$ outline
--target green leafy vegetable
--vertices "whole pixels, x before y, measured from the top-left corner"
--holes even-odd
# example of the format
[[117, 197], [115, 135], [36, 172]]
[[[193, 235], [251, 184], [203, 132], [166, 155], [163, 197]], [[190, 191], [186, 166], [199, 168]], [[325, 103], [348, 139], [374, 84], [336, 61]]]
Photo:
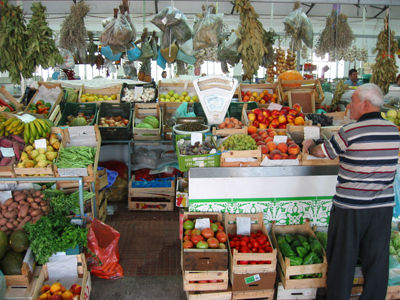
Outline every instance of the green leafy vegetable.
[[[74, 214], [80, 214], [79, 195], [79, 190], [69, 195], [65, 195], [64, 192], [57, 190], [45, 190], [44, 193], [46, 198], [50, 198], [50, 205], [55, 213], [60, 213], [66, 215], [73, 213]], [[83, 201], [89, 200], [96, 195], [94, 193], [83, 190]]]
[[74, 248], [78, 245], [87, 246], [87, 237], [88, 229], [79, 226], [71, 223], [69, 218], [66, 217], [59, 213], [41, 217], [34, 225], [30, 221], [23, 227], [27, 233], [30, 242], [30, 246], [34, 254], [36, 261], [40, 264], [45, 264], [54, 253], [64, 251], [69, 248]]

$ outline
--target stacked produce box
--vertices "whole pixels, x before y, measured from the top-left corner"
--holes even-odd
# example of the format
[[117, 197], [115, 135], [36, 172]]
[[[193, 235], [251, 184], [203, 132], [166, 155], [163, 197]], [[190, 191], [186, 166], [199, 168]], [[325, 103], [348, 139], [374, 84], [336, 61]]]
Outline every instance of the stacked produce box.
[[222, 225], [222, 213], [195, 213], [185, 212], [183, 215], [183, 220], [181, 231], [183, 235], [181, 238], [182, 243], [181, 262], [183, 277], [183, 289], [187, 291], [188, 299], [195, 299], [203, 296], [207, 299], [231, 299], [232, 294], [228, 287], [228, 248], [227, 244], [228, 238], [225, 229]]
[[155, 103], [135, 103], [134, 110], [133, 123], [133, 140], [161, 140], [161, 131], [162, 117], [160, 108], [159, 104]]

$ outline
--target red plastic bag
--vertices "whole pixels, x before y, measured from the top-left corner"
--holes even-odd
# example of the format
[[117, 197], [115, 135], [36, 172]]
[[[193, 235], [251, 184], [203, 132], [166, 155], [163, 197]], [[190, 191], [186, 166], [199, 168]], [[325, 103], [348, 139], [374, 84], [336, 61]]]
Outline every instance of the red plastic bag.
[[118, 263], [120, 257], [118, 244], [120, 237], [120, 233], [108, 225], [94, 218], [88, 233], [88, 242], [86, 255], [88, 263], [88, 267], [92, 275], [106, 279], [118, 279], [123, 277], [123, 271], [122, 266]]

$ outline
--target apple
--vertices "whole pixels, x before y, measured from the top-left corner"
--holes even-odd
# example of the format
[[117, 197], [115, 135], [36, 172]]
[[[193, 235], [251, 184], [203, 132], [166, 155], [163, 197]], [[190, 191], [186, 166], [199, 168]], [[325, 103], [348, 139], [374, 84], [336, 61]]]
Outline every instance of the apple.
[[258, 120], [254, 120], [253, 123], [254, 126], [258, 128], [259, 122]]
[[262, 154], [268, 154], [269, 152], [269, 150], [267, 146], [266, 145], [262, 145], [261, 148]]
[[278, 117], [280, 112], [278, 110], [274, 110], [271, 112], [271, 116], [275, 118], [277, 118]]
[[263, 113], [266, 117], [267, 118], [271, 117], [271, 111], [267, 109], [268, 110], [264, 110]]
[[67, 290], [63, 292], [61, 296], [62, 300], [73, 300], [74, 295], [72, 291], [68, 290]]
[[194, 247], [194, 245], [192, 241], [187, 241], [183, 242], [183, 248], [185, 249], [189, 249]]
[[[260, 123], [259, 124], [259, 128], [264, 129], [266, 129], [268, 125], [264, 122]], [[269, 125], [269, 121], [268, 119], [268, 123]]]
[[252, 113], [249, 113], [248, 116], [249, 121], [254, 121], [256, 118], [257, 117], [256, 114]]
[[48, 299], [51, 300], [62, 300], [61, 296], [56, 294], [54, 294]]
[[295, 115], [289, 113], [286, 117], [289, 124], [290, 123], [294, 123], [295, 117]]
[[280, 125], [278, 124], [280, 124], [278, 119], [273, 119], [270, 124], [269, 127], [276, 128]]
[[294, 114], [292, 115], [296, 116], [298, 112], [297, 110], [292, 108], [292, 109], [289, 110], [289, 114]]
[[287, 124], [285, 123], [280, 123], [277, 128], [280, 129], [286, 129], [287, 128]]
[[279, 123], [284, 124], [288, 123], [287, 122], [287, 117], [284, 115], [280, 115], [278, 118]]
[[300, 113], [297, 113], [296, 117], [303, 117], [301, 118], [305, 119], [305, 115], [303, 113], [299, 112]]
[[288, 114], [288, 110], [281, 110], [279, 114], [281, 117], [281, 115], [286, 116]]
[[300, 111], [302, 110], [300, 104], [296, 103], [297, 104], [293, 104], [293, 108], [298, 112], [302, 112]]
[[294, 121], [295, 125], [300, 125], [298, 126], [304, 125], [304, 119], [301, 117], [296, 117]]
[[251, 95], [251, 91], [247, 91], [246, 94], [246, 95], [250, 97]]
[[249, 135], [256, 133], [257, 133], [257, 127], [252, 125], [248, 127], [248, 134], [251, 134]]
[[260, 113], [260, 114], [257, 115], [257, 120], [261, 123], [265, 121], [266, 120], [266, 116]]
[[257, 109], [253, 109], [252, 112], [257, 115], [258, 115], [263, 112], [261, 110], [260, 108], [255, 108]]
[[248, 102], [250, 100], [249, 95], [248, 97], [247, 95], [243, 97], [242, 100], [244, 102]]
[[300, 147], [296, 144], [294, 143], [288, 146], [288, 153], [291, 155], [298, 155], [300, 152]]

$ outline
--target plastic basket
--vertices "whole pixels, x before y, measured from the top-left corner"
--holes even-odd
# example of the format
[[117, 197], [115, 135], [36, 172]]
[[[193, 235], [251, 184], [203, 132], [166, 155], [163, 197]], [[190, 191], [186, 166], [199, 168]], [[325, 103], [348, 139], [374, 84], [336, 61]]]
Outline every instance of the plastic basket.
[[58, 126], [65, 126], [67, 123], [67, 117], [71, 115], [75, 117], [77, 117], [79, 112], [80, 113], [84, 113], [85, 116], [89, 116], [94, 115], [94, 119], [87, 125], [94, 125], [96, 122], [97, 112], [98, 112], [96, 103], [73, 103], [69, 102], [65, 104], [65, 107], [62, 113], [62, 116], [58, 124]]
[[[182, 172], [187, 172], [190, 168], [199, 167], [220, 167], [220, 154], [191, 155], [185, 156], [179, 154], [179, 147], [175, 146], [178, 159], [179, 169]], [[175, 137], [177, 142], [181, 139], [190, 139], [192, 135], [176, 135]], [[203, 133], [203, 139], [207, 136]]]
[[257, 108], [258, 108], [258, 106], [257, 102], [235, 102], [231, 102], [228, 109], [229, 116], [240, 120], [242, 116], [242, 114], [243, 106], [247, 103], [247, 110], [251, 110]]
[[111, 117], [115, 117], [120, 116], [129, 120], [128, 124], [124, 127], [99, 127], [101, 135], [103, 140], [126, 140], [130, 139], [130, 132], [132, 127], [131, 122], [132, 124], [132, 114], [131, 103], [101, 103], [100, 106], [97, 118], [97, 124], [99, 125], [101, 118], [107, 116]]
[[[121, 92], [120, 98], [122, 99], [124, 96], [124, 88], [127, 88], [131, 90], [133, 89], [133, 90], [137, 87], [141, 87], [143, 88], [143, 92], [146, 88], [154, 88], [155, 90], [155, 94], [154, 99], [151, 100], [146, 102], [147, 103], [155, 103], [158, 96], [158, 90], [154, 81], [150, 83], [140, 84], [131, 84], [123, 83], [122, 87]], [[120, 102], [126, 102], [124, 101], [120, 100], [122, 101]]]

